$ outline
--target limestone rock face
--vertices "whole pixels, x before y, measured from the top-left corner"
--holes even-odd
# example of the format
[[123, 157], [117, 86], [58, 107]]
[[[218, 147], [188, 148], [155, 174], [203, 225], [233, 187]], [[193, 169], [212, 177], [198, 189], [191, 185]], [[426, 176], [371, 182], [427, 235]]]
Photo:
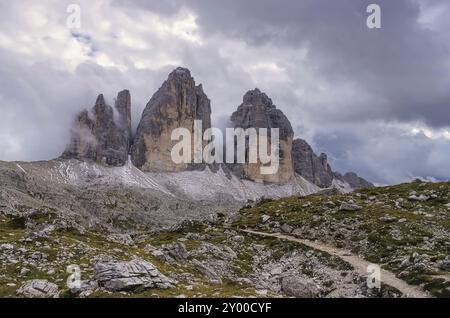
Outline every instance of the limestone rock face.
[[105, 102], [103, 95], [99, 95], [95, 104], [91, 112], [87, 110], [82, 111], [77, 117], [71, 131], [71, 141], [62, 155], [62, 158], [90, 159], [100, 163], [115, 166], [121, 166], [126, 163], [132, 140], [131, 125], [131, 100], [129, 91], [125, 90], [118, 94], [115, 106], [115, 110]]
[[305, 140], [299, 139], [295, 139], [293, 143], [293, 156], [295, 172], [304, 177], [304, 178], [322, 188], [326, 188], [331, 186], [334, 176], [333, 172], [327, 161], [327, 155], [323, 153], [319, 156], [316, 155], [310, 145]]
[[184, 163], [178, 164], [174, 163], [171, 157], [171, 151], [173, 147], [179, 141], [171, 141], [171, 134], [174, 128], [187, 128], [193, 137], [194, 125], [194, 120], [202, 120], [202, 132], [211, 127], [211, 109], [210, 102], [201, 85], [196, 86], [195, 82], [188, 69], [182, 68], [177, 68], [170, 74], [168, 78], [157, 92], [152, 97], [145, 108], [135, 136], [131, 152], [133, 164], [144, 171], [159, 172], [176, 172], [191, 169], [194, 165]]
[[338, 172], [334, 172], [328, 163], [327, 159], [327, 155], [323, 153], [318, 156], [315, 154], [312, 148], [305, 140], [299, 139], [295, 139], [293, 143], [293, 159], [295, 172], [311, 182], [322, 188], [327, 188], [332, 186], [334, 179], [347, 183], [351, 186], [352, 189], [371, 188], [373, 184], [360, 177], [355, 172], [350, 172], [343, 175]]
[[54, 298], [58, 297], [59, 293], [58, 287], [57, 285], [46, 280], [40, 279], [30, 280], [26, 282], [17, 290], [17, 294], [26, 298]]
[[356, 190], [358, 189], [369, 188], [373, 188], [374, 186], [373, 184], [364, 179], [360, 177], [355, 173], [353, 172], [349, 172], [343, 175], [337, 172], [334, 173], [335, 178], [348, 183], [352, 188]]
[[[261, 174], [261, 163], [248, 163], [239, 165], [237, 170], [234, 166], [233, 171], [243, 177], [251, 180], [263, 182], [282, 183], [289, 181], [294, 175], [294, 171], [292, 158], [293, 130], [289, 121], [282, 111], [276, 108], [272, 101], [267, 95], [256, 88], [246, 93], [243, 98], [243, 102], [231, 116], [231, 121], [235, 128], [241, 128], [245, 129], [252, 128], [267, 128], [269, 135], [271, 128], [279, 128], [280, 145], [279, 150], [279, 154], [280, 162], [277, 174]], [[269, 136], [269, 145], [270, 143], [270, 135]]]
[[152, 264], [141, 259], [134, 259], [128, 262], [113, 262], [97, 263], [95, 267], [95, 272], [94, 279], [97, 280], [99, 285], [110, 291], [125, 291], [142, 290], [152, 288], [160, 288], [164, 289], [172, 287], [174, 282], [159, 272], [159, 270]]

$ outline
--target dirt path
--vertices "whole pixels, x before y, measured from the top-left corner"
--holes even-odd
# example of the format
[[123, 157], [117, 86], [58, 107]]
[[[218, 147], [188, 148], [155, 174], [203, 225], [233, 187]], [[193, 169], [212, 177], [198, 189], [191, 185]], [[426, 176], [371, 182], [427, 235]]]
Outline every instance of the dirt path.
[[[272, 237], [293, 242], [301, 243], [314, 249], [322, 251], [340, 258], [352, 265], [361, 276], [366, 277], [367, 275], [367, 266], [371, 264], [371, 263], [357, 256], [346, 250], [337, 248], [327, 244], [314, 242], [308, 240], [296, 238], [291, 236], [285, 235], [278, 233], [267, 233], [248, 230], [242, 230], [243, 232], [256, 235], [268, 237]], [[394, 287], [403, 293], [406, 297], [417, 298], [428, 298], [432, 296], [418, 286], [410, 285], [395, 276], [395, 274], [387, 270], [381, 269], [381, 281], [385, 284]]]

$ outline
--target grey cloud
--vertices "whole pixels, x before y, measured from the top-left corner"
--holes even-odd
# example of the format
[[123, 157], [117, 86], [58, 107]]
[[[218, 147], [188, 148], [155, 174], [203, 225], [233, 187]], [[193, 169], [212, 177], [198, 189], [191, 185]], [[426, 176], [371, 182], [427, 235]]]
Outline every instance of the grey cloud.
[[90, 109], [95, 104], [96, 96], [100, 93], [104, 94], [108, 103], [113, 104], [118, 91], [124, 88], [129, 88], [134, 91], [133, 100], [133, 122], [136, 126], [149, 95], [149, 91], [157, 90], [160, 79], [165, 78], [160, 74], [136, 70], [130, 74], [123, 74], [114, 69], [107, 69], [91, 63], [84, 63], [78, 66], [74, 72], [63, 71], [53, 68], [50, 62], [43, 62], [35, 64], [30, 67], [7, 52], [0, 51], [3, 62], [0, 67], [1, 111], [3, 118], [7, 118], [0, 129], [0, 135], [7, 134], [13, 143], [18, 143], [19, 148], [10, 154], [6, 146], [0, 154], [0, 160], [39, 160], [55, 158], [61, 154], [69, 140], [70, 128], [76, 113], [83, 109]]
[[[182, 7], [189, 7], [197, 14], [202, 34], [207, 37], [213, 32], [245, 41], [254, 46], [271, 45], [289, 48], [298, 48], [305, 46], [309, 48], [307, 67], [318, 73], [322, 82], [338, 87], [344, 83], [352, 84], [354, 90], [367, 95], [366, 105], [349, 101], [341, 105], [333, 105], [333, 110], [324, 114], [329, 121], [340, 120], [345, 121], [383, 119], [389, 118], [402, 121], [421, 120], [434, 127], [450, 126], [450, 118], [447, 116], [450, 98], [450, 66], [447, 58], [450, 51], [448, 44], [450, 38], [445, 42], [441, 36], [440, 30], [432, 31], [425, 29], [419, 24], [420, 6], [418, 1], [402, 0], [393, 1], [382, 0], [376, 1], [382, 8], [382, 17], [383, 29], [379, 31], [369, 30], [365, 25], [367, 16], [366, 9], [371, 0], [358, 1], [350, 0], [339, 1], [321, 0], [287, 1], [272, 1], [268, 0], [242, 1], [237, 0], [225, 1], [216, 0], [208, 1], [193, 0], [189, 1], [170, 1], [170, 10], [145, 2], [140, 3], [143, 7], [165, 14], [172, 14]], [[295, 65], [288, 65], [290, 74], [293, 79], [300, 74]]]
[[447, 180], [450, 167], [450, 140], [433, 140], [422, 134], [409, 134], [398, 128], [377, 123], [360, 125], [355, 124], [353, 128], [340, 127], [326, 134], [320, 133], [315, 136], [314, 141], [317, 148], [332, 154], [330, 161], [335, 168], [342, 171], [358, 170], [366, 178], [380, 184], [406, 182], [416, 177], [431, 177], [438, 180]]

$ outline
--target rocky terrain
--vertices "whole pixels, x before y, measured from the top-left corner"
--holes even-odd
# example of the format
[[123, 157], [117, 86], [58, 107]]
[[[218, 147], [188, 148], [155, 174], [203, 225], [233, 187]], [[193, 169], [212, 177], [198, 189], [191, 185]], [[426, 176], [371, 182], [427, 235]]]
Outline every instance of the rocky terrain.
[[[262, 128], [266, 128], [269, 135], [271, 128], [279, 128], [279, 156], [280, 160], [278, 172], [274, 174], [263, 175], [260, 170], [261, 166], [261, 162], [244, 164], [238, 173], [241, 177], [256, 181], [263, 182], [282, 183], [291, 180], [294, 176], [294, 169], [292, 154], [292, 147], [294, 132], [289, 121], [282, 111], [276, 108], [271, 99], [264, 93], [257, 89], [255, 89], [246, 93], [243, 98], [243, 102], [231, 116], [231, 121], [235, 128], [244, 128], [242, 129], [254, 128], [258, 129]], [[267, 142], [271, 144], [270, 134]]]
[[196, 86], [195, 82], [188, 69], [182, 68], [178, 68], [170, 74], [168, 78], [157, 92], [153, 96], [147, 105], [144, 111], [135, 136], [131, 153], [132, 163], [143, 171], [160, 172], [170, 172], [183, 171], [193, 167], [188, 164], [175, 164], [171, 158], [171, 150], [177, 141], [171, 141], [171, 134], [173, 129], [178, 128], [186, 128], [193, 136], [194, 128], [194, 120], [202, 120], [202, 132], [211, 127], [211, 110], [210, 101], [203, 91], [202, 85]]
[[[400, 193], [403, 188], [379, 189], [353, 173], [340, 174], [332, 170], [324, 153], [318, 157], [306, 142], [296, 139], [290, 122], [266, 94], [257, 89], [247, 92], [242, 103], [230, 118], [235, 128], [280, 128], [280, 168], [277, 174], [267, 177], [259, 173], [259, 164], [174, 164], [170, 157], [172, 129], [181, 127], [193, 132], [195, 120], [202, 120], [204, 130], [211, 126], [211, 103], [201, 85], [197, 86], [188, 69], [176, 68], [150, 100], [142, 115], [137, 131], [133, 134], [131, 119], [131, 95], [128, 90], [120, 91], [112, 108], [100, 94], [92, 110], [83, 110], [75, 119], [70, 142], [60, 158], [42, 162], [0, 162], [0, 297], [232, 297], [236, 296], [299, 297], [386, 297], [411, 296], [394, 278], [394, 287], [385, 284], [380, 290], [368, 288], [364, 273], [339, 255], [295, 240], [298, 235], [306, 239], [319, 239], [352, 249], [369, 261], [382, 262], [406, 281], [416, 274], [415, 260], [427, 263], [421, 280], [411, 282], [434, 284], [425, 288], [436, 296], [447, 295], [447, 281], [426, 281], [431, 275], [428, 269], [437, 266], [445, 278], [448, 262], [443, 247], [448, 248], [448, 208], [447, 185], [426, 185], [410, 194]], [[412, 250], [385, 246], [385, 232], [397, 223], [395, 240], [405, 241], [403, 227], [412, 225], [429, 238], [427, 247], [436, 252], [427, 256], [421, 251], [411, 254]], [[263, 236], [280, 230], [292, 236], [285, 239]], [[372, 208], [385, 213], [374, 220]], [[357, 193], [345, 194], [361, 188], [371, 188]], [[437, 229], [432, 231], [429, 223], [435, 221]], [[266, 231], [256, 235], [247, 230]], [[77, 279], [80, 274], [81, 284], [72, 285]], [[401, 212], [415, 217], [400, 217]], [[372, 248], [371, 241], [379, 242]]]
[[[201, 84], [197, 85], [189, 70], [185, 68], [179, 67], [170, 73], [167, 79], [149, 101], [142, 114], [137, 130], [133, 136], [131, 128], [131, 96], [128, 89], [118, 93], [114, 108], [106, 104], [103, 95], [99, 95], [92, 111], [85, 110], [80, 113], [73, 124], [71, 141], [62, 155], [61, 159], [73, 159], [90, 160], [110, 166], [124, 166], [130, 157], [134, 166], [144, 172], [162, 173], [204, 170], [207, 165], [203, 162], [194, 162], [194, 154], [199, 151], [195, 146], [198, 137], [194, 134], [196, 121], [201, 121], [201, 133], [211, 127], [211, 102], [205, 93]], [[261, 174], [261, 162], [253, 163], [245, 163], [209, 164], [209, 168], [214, 171], [222, 168], [228, 176], [233, 173], [237, 178], [271, 184], [285, 184], [294, 181], [300, 176], [321, 188], [335, 187], [343, 192], [374, 186], [354, 173], [341, 174], [333, 171], [327, 162], [327, 157], [324, 153], [317, 157], [306, 141], [298, 139], [294, 140], [294, 133], [290, 121], [265, 93], [256, 88], [244, 94], [243, 102], [229, 118], [233, 128], [254, 129], [258, 130], [263, 128], [268, 130], [268, 150], [271, 144], [270, 132], [273, 127], [279, 129], [280, 141], [278, 151], [280, 162], [278, 171], [273, 174]], [[191, 133], [192, 163], [176, 163], [172, 160], [171, 151], [177, 142], [170, 139], [174, 128], [183, 128]], [[208, 141], [202, 140], [200, 144], [204, 147]], [[246, 154], [249, 146], [247, 142]]]
[[[4, 297], [259, 297], [390, 297], [415, 296], [400, 290], [403, 286], [420, 291], [419, 295], [442, 297], [450, 297], [450, 199], [450, 183], [438, 184], [415, 182], [410, 184], [359, 191], [352, 194], [295, 196], [278, 200], [266, 199], [244, 207], [238, 212], [227, 214], [217, 213], [209, 220], [183, 222], [168, 229], [158, 229], [121, 218], [113, 219], [107, 227], [70, 223], [53, 209], [45, 208], [26, 211], [25, 202], [20, 213], [5, 213], [5, 200], [1, 200], [0, 235], [0, 295]], [[350, 255], [354, 258], [380, 265], [402, 282], [399, 289], [384, 283], [380, 289], [367, 287], [365, 275], [347, 260]], [[73, 269], [70, 265], [79, 266], [81, 283], [71, 286]], [[323, 246], [347, 250], [349, 254], [336, 254]], [[303, 244], [289, 238], [298, 238], [308, 240]], [[255, 231], [275, 236], [251, 234]]]
[[166, 228], [187, 220], [201, 220], [206, 219], [218, 213], [228, 214], [237, 210], [248, 201], [255, 201], [262, 197], [279, 198], [296, 194], [305, 195], [317, 192], [319, 188], [299, 176], [285, 184], [276, 184], [264, 185], [228, 175], [222, 170], [214, 172], [208, 169], [201, 171], [188, 171], [176, 173], [145, 173], [133, 166], [130, 161], [123, 167], [110, 167], [87, 161], [57, 159], [57, 160], [29, 163], [21, 162], [0, 162], [0, 212], [10, 214], [20, 214], [42, 209], [54, 211], [64, 218], [76, 224], [81, 223], [93, 225], [97, 223], [104, 227], [116, 219], [128, 219], [145, 224], [154, 228]]

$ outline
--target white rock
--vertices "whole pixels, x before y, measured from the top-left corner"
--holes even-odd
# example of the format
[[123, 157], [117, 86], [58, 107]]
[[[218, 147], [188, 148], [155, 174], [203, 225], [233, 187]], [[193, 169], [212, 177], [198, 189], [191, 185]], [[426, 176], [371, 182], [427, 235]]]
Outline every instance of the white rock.
[[58, 286], [46, 280], [37, 279], [26, 282], [17, 290], [17, 294], [24, 297], [29, 298], [55, 298], [59, 296]]
[[115, 262], [97, 263], [95, 266], [95, 272], [94, 279], [98, 281], [99, 285], [111, 291], [128, 291], [137, 289], [160, 288], [169, 288], [173, 286], [173, 281], [159, 272], [157, 268], [152, 264], [141, 259], [135, 259], [129, 262]]
[[277, 268], [272, 269], [270, 273], [272, 273], [270, 274], [274, 276], [276, 275], [280, 275], [283, 271], [284, 270], [280, 267], [275, 267]]
[[348, 203], [344, 203], [346, 202], [342, 203], [339, 209], [341, 211], [358, 211], [362, 209], [362, 207], [356, 204]]
[[14, 248], [14, 246], [13, 245], [8, 243], [5, 243], [0, 245], [0, 250], [13, 250]]
[[222, 281], [220, 277], [213, 269], [201, 262], [195, 259], [194, 258], [193, 263], [194, 267], [201, 273], [209, 278], [212, 283], [217, 284], [222, 284]]
[[429, 200], [431, 198], [422, 194], [419, 196], [418, 196], [414, 194], [408, 197], [409, 200], [414, 201], [424, 202]]
[[20, 275], [23, 276], [27, 275], [30, 271], [28, 268], [22, 268], [20, 271]]
[[379, 218], [379, 220], [383, 222], [390, 223], [396, 221], [397, 219], [396, 217], [388, 215], [386, 215], [384, 216]]
[[313, 281], [294, 276], [289, 276], [283, 278], [281, 282], [281, 290], [289, 296], [300, 298], [313, 298], [318, 297], [320, 293], [320, 289]]
[[260, 290], [256, 290], [256, 292], [258, 295], [265, 296], [268, 294], [268, 290], [264, 289]]

